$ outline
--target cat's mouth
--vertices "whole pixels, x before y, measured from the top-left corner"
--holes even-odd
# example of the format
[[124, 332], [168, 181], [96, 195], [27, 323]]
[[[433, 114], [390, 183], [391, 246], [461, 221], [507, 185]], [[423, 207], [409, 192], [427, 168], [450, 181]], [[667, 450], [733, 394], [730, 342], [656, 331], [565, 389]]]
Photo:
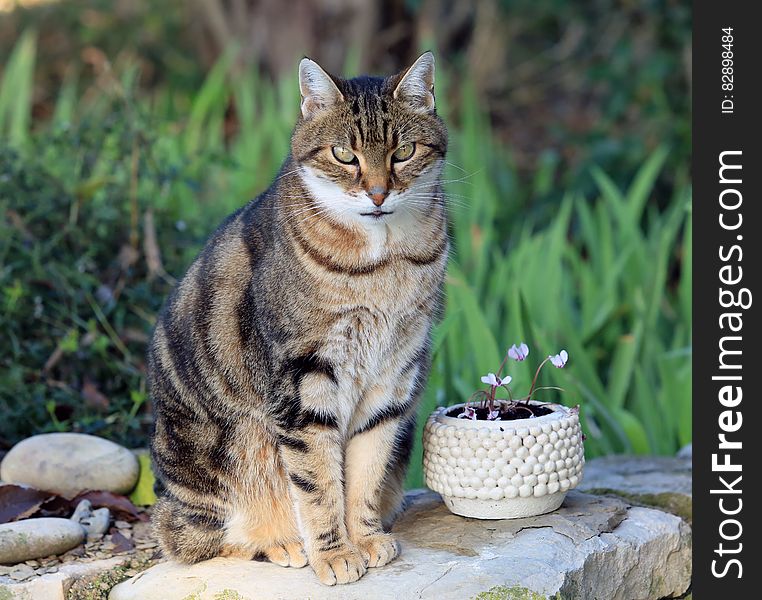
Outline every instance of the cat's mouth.
[[393, 211], [386, 211], [379, 209], [372, 210], [374, 211], [360, 213], [361, 216], [367, 216], [376, 219], [382, 218], [383, 216], [388, 215], [393, 213]]

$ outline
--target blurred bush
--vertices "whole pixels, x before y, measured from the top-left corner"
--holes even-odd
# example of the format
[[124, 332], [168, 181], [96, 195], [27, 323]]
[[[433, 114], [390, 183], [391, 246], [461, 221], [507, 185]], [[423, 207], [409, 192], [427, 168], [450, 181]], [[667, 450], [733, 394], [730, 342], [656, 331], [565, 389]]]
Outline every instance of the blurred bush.
[[[450, 0], [295, 0], [285, 9], [282, 0], [64, 0], [17, 10], [0, 18], [0, 57], [9, 55], [18, 33], [33, 26], [39, 37], [39, 56], [33, 105], [35, 117], [50, 117], [61, 84], [77, 79], [84, 87], [98, 81], [107, 67], [129, 64], [137, 67], [140, 87], [150, 90], [169, 85], [179, 97], [191, 95], [231, 42], [239, 48], [237, 59], [243, 68], [253, 67], [274, 80], [293, 75], [298, 59], [306, 53], [334, 72], [392, 72], [411, 61], [423, 47], [435, 49], [440, 66], [456, 81], [469, 81], [498, 138], [511, 145], [519, 173], [530, 173], [548, 156], [560, 163], [556, 184], [595, 189], [588, 170], [593, 163], [611, 173], [621, 186], [633, 175], [644, 155], [665, 143], [672, 151], [658, 185], [668, 194], [674, 184], [674, 171], [685, 168], [690, 152], [691, 7], [680, 0], [591, 0], [585, 3], [562, 0], [482, 0], [473, 3]], [[452, 94], [452, 118], [458, 119], [460, 96]]]
[[60, 124], [35, 137], [23, 150], [0, 147], [0, 272], [0, 349], [0, 412], [4, 416], [0, 429], [0, 445], [6, 446], [40, 430], [71, 429], [105, 435], [133, 445], [145, 444], [145, 419], [134, 418], [147, 400], [144, 379], [144, 350], [156, 313], [173, 282], [164, 267], [179, 274], [206, 234], [175, 218], [177, 211], [168, 210], [165, 199], [176, 186], [193, 186], [186, 165], [155, 157], [149, 127], [141, 127], [132, 116], [115, 109], [104, 118], [86, 119], [75, 127]]

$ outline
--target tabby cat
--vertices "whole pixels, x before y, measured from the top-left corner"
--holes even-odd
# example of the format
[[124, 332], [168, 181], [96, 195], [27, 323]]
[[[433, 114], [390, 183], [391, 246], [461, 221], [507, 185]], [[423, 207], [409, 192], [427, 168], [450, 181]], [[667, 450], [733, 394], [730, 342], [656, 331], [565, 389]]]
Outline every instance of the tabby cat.
[[363, 77], [345, 80], [328, 74], [307, 57], [299, 65], [301, 113], [292, 135], [291, 150], [271, 188], [224, 220], [164, 305], [149, 348], [149, 380], [155, 418], [152, 452], [161, 491], [153, 518], [163, 554], [188, 564], [220, 555], [267, 559], [282, 566], [301, 567], [309, 563], [323, 584], [348, 583], [395, 558], [400, 550], [389, 530], [400, 508], [404, 478], [414, 436], [416, 407], [430, 368], [430, 334], [443, 306], [443, 283], [448, 253], [447, 218], [441, 178], [447, 144], [447, 129], [434, 109], [434, 55], [425, 52], [409, 69], [387, 78]]

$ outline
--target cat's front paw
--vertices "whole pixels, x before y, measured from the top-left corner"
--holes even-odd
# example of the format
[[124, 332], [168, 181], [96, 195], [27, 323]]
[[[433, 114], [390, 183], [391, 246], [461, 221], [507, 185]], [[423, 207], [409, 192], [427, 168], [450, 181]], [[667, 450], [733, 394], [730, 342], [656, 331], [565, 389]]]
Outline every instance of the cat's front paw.
[[271, 547], [264, 551], [265, 556], [269, 561], [284, 567], [303, 568], [307, 563], [307, 558], [301, 541], [288, 543]]
[[368, 567], [380, 567], [392, 561], [399, 553], [399, 546], [396, 540], [391, 534], [382, 533], [365, 536], [354, 541], [362, 554]]
[[355, 548], [349, 545], [344, 545], [328, 552], [319, 553], [310, 558], [310, 564], [321, 582], [326, 585], [344, 584], [356, 581], [367, 571], [362, 554]]

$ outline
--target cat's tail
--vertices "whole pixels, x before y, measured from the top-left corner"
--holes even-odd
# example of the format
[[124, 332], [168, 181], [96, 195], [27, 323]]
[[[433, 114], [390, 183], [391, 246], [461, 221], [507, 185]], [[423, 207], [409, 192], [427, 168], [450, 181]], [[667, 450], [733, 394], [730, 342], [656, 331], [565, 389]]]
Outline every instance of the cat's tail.
[[154, 531], [164, 555], [181, 563], [194, 563], [215, 557], [220, 553], [224, 535], [224, 523], [209, 511], [199, 507], [195, 507], [166, 494], [156, 502], [152, 516]]

